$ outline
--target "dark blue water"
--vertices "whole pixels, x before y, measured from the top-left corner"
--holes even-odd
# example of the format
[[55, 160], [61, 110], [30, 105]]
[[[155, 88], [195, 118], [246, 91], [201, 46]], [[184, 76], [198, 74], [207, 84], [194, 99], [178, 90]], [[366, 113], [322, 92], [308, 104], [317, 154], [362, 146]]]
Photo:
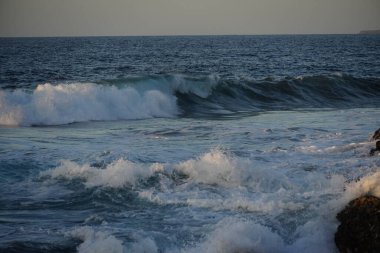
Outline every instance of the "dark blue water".
[[337, 252], [333, 240], [337, 222], [334, 215], [352, 198], [369, 193], [380, 197], [380, 157], [367, 155], [375, 143], [369, 141], [370, 133], [380, 127], [380, 37], [368, 35], [299, 35], [295, 36], [217, 36], [139, 37], [35, 38], [0, 38], [0, 252], [267, 252]]
[[182, 74], [192, 76], [202, 76], [214, 74], [229, 80], [241, 79], [260, 80], [268, 78], [283, 79], [306, 75], [327, 75], [338, 72], [358, 78], [369, 77], [376, 77], [380, 76], [379, 64], [380, 38], [376, 36], [334, 35], [312, 35], [308, 36], [247, 36], [151, 37], [97, 37], [75, 38], [26, 38], [20, 39], [2, 38], [0, 51], [1, 61], [1, 77], [0, 82], [2, 87], [34, 87], [38, 84], [47, 82], [51, 83], [70, 82], [104, 82], [136, 76]]

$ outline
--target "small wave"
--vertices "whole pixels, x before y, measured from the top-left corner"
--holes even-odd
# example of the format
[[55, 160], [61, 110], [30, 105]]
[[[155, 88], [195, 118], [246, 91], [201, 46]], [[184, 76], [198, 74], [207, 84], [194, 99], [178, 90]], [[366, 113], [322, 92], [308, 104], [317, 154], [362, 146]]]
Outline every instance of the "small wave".
[[142, 164], [137, 164], [124, 159], [120, 159], [113, 162], [103, 169], [92, 167], [87, 164], [81, 165], [67, 160], [63, 160], [60, 166], [50, 170], [41, 173], [41, 176], [48, 176], [54, 179], [64, 178], [69, 180], [78, 179], [83, 179], [86, 187], [93, 187], [100, 186], [114, 188], [118, 188], [126, 186], [133, 186], [138, 184], [139, 180], [149, 178], [157, 172], [163, 170], [162, 166], [158, 164], [154, 164], [150, 166], [146, 166]]
[[273, 173], [269, 174], [266, 170], [258, 168], [247, 159], [240, 159], [219, 149], [212, 149], [211, 151], [206, 153], [195, 159], [190, 159], [175, 166], [175, 170], [188, 176], [193, 182], [227, 187], [244, 186], [254, 188], [262, 192], [269, 192], [276, 191], [281, 188], [289, 188], [287, 181], [280, 173]]

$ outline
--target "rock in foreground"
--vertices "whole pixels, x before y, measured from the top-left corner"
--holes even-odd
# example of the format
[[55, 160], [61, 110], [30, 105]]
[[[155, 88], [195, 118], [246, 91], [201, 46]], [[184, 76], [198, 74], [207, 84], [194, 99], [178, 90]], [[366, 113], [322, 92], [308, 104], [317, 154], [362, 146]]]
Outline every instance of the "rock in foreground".
[[335, 235], [335, 242], [338, 248], [341, 253], [376, 253], [380, 252], [380, 198], [372, 196], [363, 196], [351, 201], [337, 216], [337, 219], [341, 222]]

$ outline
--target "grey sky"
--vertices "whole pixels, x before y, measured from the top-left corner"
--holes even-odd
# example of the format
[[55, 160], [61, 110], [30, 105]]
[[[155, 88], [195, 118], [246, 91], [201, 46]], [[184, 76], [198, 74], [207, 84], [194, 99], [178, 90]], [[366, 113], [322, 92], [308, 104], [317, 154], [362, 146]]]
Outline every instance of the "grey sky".
[[168, 35], [191, 34], [270, 34], [315, 33], [355, 33], [361, 30], [370, 29], [380, 29], [380, 0], [0, 0], [0, 36], [57, 36], [100, 35]]

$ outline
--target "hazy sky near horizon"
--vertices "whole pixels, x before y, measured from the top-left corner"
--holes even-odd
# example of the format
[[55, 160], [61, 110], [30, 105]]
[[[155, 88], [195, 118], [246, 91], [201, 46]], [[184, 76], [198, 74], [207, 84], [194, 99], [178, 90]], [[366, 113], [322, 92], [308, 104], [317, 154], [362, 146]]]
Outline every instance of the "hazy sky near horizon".
[[291, 34], [314, 33], [356, 33], [361, 30], [374, 29], [380, 29], [380, 0], [0, 0], [0, 36], [81, 36], [104, 35], [190, 35], [197, 34], [201, 35], [214, 34]]

